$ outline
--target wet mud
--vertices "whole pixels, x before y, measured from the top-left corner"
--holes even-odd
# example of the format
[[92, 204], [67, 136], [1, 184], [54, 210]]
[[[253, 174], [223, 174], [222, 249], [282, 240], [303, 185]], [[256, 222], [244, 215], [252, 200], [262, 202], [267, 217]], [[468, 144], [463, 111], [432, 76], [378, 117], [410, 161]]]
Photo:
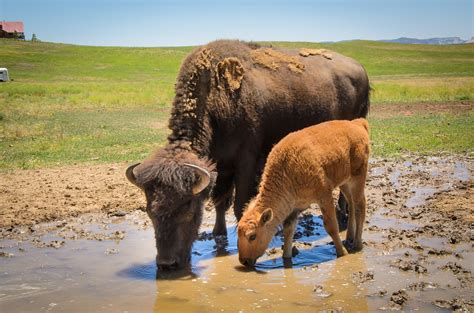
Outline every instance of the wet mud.
[[[405, 156], [402, 160], [382, 159], [371, 160], [367, 185], [368, 213], [364, 235], [364, 250], [336, 260], [334, 247], [324, 229], [319, 210], [315, 205], [300, 216], [293, 243], [298, 251], [291, 263], [283, 262], [281, 255], [282, 236], [279, 232], [254, 270], [244, 269], [238, 262], [236, 243], [235, 220], [228, 214], [228, 241], [215, 240], [211, 234], [214, 218], [212, 207], [207, 207], [199, 239], [193, 247], [192, 262], [189, 269], [178, 272], [158, 272], [154, 263], [155, 254], [153, 230], [139, 199], [133, 204], [134, 196], [120, 204], [120, 198], [137, 191], [120, 180], [122, 173], [107, 175], [111, 166], [95, 172], [97, 182], [114, 182], [114, 189], [104, 187], [102, 201], [110, 201], [112, 210], [99, 207], [89, 213], [70, 213], [75, 207], [65, 206], [67, 213], [43, 222], [27, 222], [22, 215], [18, 218], [0, 209], [4, 221], [0, 233], [0, 312], [81, 312], [85, 311], [104, 312], [164, 312], [168, 311], [199, 312], [239, 312], [260, 311], [264, 312], [375, 311], [391, 310], [433, 312], [471, 312], [474, 308], [474, 297], [472, 275], [474, 269], [472, 156], [445, 156], [432, 157]], [[2, 200], [15, 198], [12, 191], [1, 185], [9, 194], [1, 193]], [[63, 196], [58, 190], [49, 197]], [[32, 213], [33, 220], [43, 221]], [[84, 188], [77, 177], [78, 188]], [[76, 178], [72, 175], [66, 185]]]

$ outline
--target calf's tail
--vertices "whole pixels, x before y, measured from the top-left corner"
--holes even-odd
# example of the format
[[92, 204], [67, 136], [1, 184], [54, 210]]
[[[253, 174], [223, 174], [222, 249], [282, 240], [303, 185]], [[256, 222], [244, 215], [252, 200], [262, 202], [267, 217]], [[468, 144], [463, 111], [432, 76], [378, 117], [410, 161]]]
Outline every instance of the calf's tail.
[[359, 118], [352, 121], [352, 122], [364, 128], [367, 132], [369, 131], [369, 127], [368, 122], [365, 118]]

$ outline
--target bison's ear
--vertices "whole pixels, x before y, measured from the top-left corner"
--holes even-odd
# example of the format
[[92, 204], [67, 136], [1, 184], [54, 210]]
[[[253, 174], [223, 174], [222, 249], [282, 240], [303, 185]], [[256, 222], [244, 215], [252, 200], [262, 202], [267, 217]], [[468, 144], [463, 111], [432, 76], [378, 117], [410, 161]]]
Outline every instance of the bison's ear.
[[129, 166], [126, 171], [126, 176], [129, 181], [133, 184], [140, 188], [143, 188], [137, 183], [136, 178], [134, 171], [134, 168], [142, 163], [136, 163], [136, 164]]
[[233, 57], [226, 58], [217, 64], [217, 80], [219, 87], [228, 89], [232, 92], [236, 91], [236, 90], [240, 89], [242, 78], [243, 80], [244, 69], [239, 59]]
[[264, 225], [271, 221], [273, 218], [273, 212], [271, 208], [268, 208], [261, 214], [260, 219], [260, 225]]
[[205, 169], [195, 165], [186, 163], [182, 165], [192, 168], [195, 171], [198, 176], [199, 177], [197, 182], [192, 186], [192, 192], [194, 195], [198, 194], [207, 187], [210, 183], [210, 173]]

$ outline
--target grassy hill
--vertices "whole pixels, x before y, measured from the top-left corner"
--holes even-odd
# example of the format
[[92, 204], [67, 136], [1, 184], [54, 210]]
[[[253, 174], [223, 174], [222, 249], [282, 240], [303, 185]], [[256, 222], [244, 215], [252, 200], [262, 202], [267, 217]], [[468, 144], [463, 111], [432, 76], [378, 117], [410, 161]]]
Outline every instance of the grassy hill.
[[[14, 82], [0, 84], [0, 168], [23, 167], [23, 168], [80, 162], [109, 162], [139, 159], [163, 142], [167, 133], [166, 125], [168, 110], [174, 94], [173, 86], [181, 62], [193, 47], [161, 48], [91, 47], [49, 43], [0, 40], [0, 67], [8, 67]], [[410, 45], [364, 41], [354, 41], [331, 44], [320, 44], [300, 42], [269, 42], [263, 43], [286, 47], [324, 47], [355, 58], [366, 67], [374, 89], [372, 100], [374, 106], [395, 103], [432, 102], [474, 99], [474, 44], [442, 46]], [[374, 150], [379, 155], [394, 154], [413, 149], [400, 142], [398, 146]], [[385, 129], [385, 136], [381, 136], [382, 124], [374, 129], [374, 137], [389, 141], [391, 129]], [[442, 144], [434, 149], [462, 150], [473, 141], [451, 147]], [[426, 151], [434, 150], [427, 146]]]

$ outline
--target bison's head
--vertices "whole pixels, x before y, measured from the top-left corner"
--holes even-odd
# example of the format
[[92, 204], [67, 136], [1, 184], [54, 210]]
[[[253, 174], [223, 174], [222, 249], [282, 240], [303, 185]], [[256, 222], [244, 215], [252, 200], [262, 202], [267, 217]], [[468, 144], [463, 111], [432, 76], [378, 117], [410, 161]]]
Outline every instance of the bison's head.
[[257, 209], [254, 200], [249, 205], [238, 225], [238, 241], [239, 261], [245, 266], [253, 266], [258, 258], [264, 253], [276, 231], [276, 227], [271, 222], [273, 218], [273, 212], [271, 208], [261, 209], [263, 210]]
[[147, 203], [147, 212], [154, 226], [157, 252], [156, 262], [159, 270], [172, 270], [181, 268], [189, 263], [192, 245], [198, 234], [199, 227], [201, 223], [203, 206], [205, 201], [209, 196], [213, 181], [212, 168], [205, 162], [194, 159], [192, 163], [188, 163], [184, 158], [175, 157], [158, 157], [154, 159], [130, 166], [126, 171], [126, 175], [129, 180], [145, 192]]

